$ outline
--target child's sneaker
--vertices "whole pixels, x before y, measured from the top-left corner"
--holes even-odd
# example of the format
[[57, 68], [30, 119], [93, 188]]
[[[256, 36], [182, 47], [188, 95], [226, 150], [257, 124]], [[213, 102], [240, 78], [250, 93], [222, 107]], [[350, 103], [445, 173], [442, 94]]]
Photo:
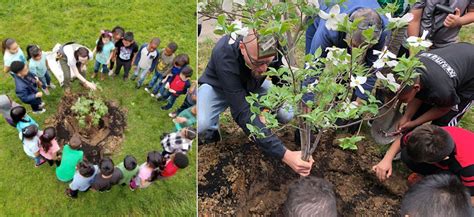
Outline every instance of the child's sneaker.
[[50, 93], [48, 89], [46, 88], [44, 89], [42, 89], [45, 94], [46, 95], [50, 95]]
[[176, 112], [172, 112], [167, 115], [171, 118], [175, 118], [177, 115], [177, 113]]
[[69, 197], [73, 199], [76, 199], [77, 197], [78, 196], [74, 197], [71, 193], [71, 191], [68, 187], [65, 191], [65, 194]]
[[51, 83], [49, 86], [49, 88], [54, 89], [57, 87], [55, 85]]
[[36, 164], [35, 165], [36, 168], [40, 166], [46, 162], [46, 160], [42, 158], [41, 158], [40, 162]]
[[43, 101], [39, 106], [40, 108], [44, 108], [45, 104]]
[[[150, 90], [146, 87], [143, 89], [148, 93], [150, 93]], [[153, 95], [153, 94], [152, 93], [152, 95]]]
[[131, 191], [135, 191], [137, 188], [137, 186], [135, 180], [131, 180], [131, 182], [129, 184], [129, 188]]
[[47, 109], [42, 109], [38, 111], [33, 111], [34, 114], [41, 114], [47, 111], [45, 110]]
[[150, 95], [151, 97], [155, 97], [155, 94], [151, 93]]
[[169, 110], [170, 108], [165, 105], [166, 106], [162, 106], [161, 109], [162, 110]]

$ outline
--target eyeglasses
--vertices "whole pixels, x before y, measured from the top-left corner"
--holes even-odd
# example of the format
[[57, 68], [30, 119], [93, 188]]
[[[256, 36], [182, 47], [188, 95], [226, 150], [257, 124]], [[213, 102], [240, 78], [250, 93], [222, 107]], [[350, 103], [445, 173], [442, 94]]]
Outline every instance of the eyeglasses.
[[264, 65], [268, 66], [274, 63], [278, 61], [275, 57], [273, 60], [269, 61], [260, 61], [254, 58], [249, 55], [248, 49], [246, 45], [246, 43], [242, 42], [246, 51], [246, 54], [252, 65], [257, 68], [262, 66]]

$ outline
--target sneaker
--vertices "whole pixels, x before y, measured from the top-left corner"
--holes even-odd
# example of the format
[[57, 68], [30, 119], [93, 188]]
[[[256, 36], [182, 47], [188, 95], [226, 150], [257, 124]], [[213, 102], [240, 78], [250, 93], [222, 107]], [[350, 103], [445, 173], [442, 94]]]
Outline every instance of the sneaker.
[[146, 87], [143, 89], [148, 93], [150, 93], [150, 90]]
[[46, 88], [47, 89], [42, 89], [45, 95], [50, 95], [50, 93], [48, 89]]
[[150, 95], [151, 97], [155, 97], [155, 96], [152, 92]]
[[167, 115], [171, 118], [175, 118], [177, 115], [177, 113], [176, 112], [172, 112]]
[[38, 106], [40, 107], [44, 107], [45, 106], [45, 102], [43, 102]]
[[167, 106], [163, 106], [162, 105], [161, 110], [169, 110], [170, 108], [165, 107]]
[[35, 166], [36, 168], [40, 166], [46, 162], [46, 160], [42, 158], [40, 162], [37, 164], [35, 164]]
[[49, 86], [49, 88], [54, 89], [57, 87], [55, 85], [51, 83]]
[[33, 111], [34, 114], [41, 114], [47, 111], [45, 110], [47, 109], [43, 109], [38, 111]]
[[416, 173], [411, 173], [408, 177], [408, 178], [407, 182], [409, 187], [410, 187], [422, 180], [424, 176], [420, 174]]
[[198, 136], [198, 145], [202, 145], [212, 143], [216, 143], [221, 141], [222, 139], [221, 135], [219, 130], [210, 130], [206, 131], [204, 136]]

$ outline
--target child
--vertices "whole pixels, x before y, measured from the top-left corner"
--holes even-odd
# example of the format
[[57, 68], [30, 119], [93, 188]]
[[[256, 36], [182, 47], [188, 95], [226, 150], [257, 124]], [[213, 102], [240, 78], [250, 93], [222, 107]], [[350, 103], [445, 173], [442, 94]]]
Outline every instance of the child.
[[179, 130], [186, 127], [190, 127], [194, 125], [196, 123], [197, 107], [198, 106], [193, 106], [181, 112], [178, 116], [179, 117], [174, 118], [173, 121], [175, 123], [177, 131], [178, 130]]
[[121, 186], [129, 185], [132, 179], [137, 175], [138, 171], [137, 163], [136, 158], [130, 155], [128, 155], [123, 159], [125, 160], [116, 167], [122, 172], [123, 176], [123, 177], [119, 182], [118, 184], [123, 185]]
[[[120, 27], [121, 26], [117, 26], [112, 29], [112, 33], [113, 37], [112, 37], [114, 45], [115, 45], [115, 43], [122, 39], [124, 36], [125, 31], [124, 28]], [[112, 56], [109, 68], [110, 72], [109, 75], [110, 77], [113, 73], [112, 69], [113, 69], [115, 61], [114, 51], [113, 53], [112, 51]], [[114, 50], [115, 52], [115, 48], [114, 46]]]
[[41, 165], [46, 161], [41, 157], [39, 147], [39, 134], [38, 127], [35, 125], [30, 125], [27, 127], [23, 128], [22, 133], [22, 137], [23, 147], [24, 151], [27, 155], [35, 160], [35, 167], [37, 167]]
[[170, 155], [177, 152], [181, 152], [186, 154], [191, 148], [193, 140], [194, 139], [196, 138], [196, 129], [192, 127], [187, 127], [189, 128], [184, 128], [182, 129], [178, 132], [170, 133], [166, 135], [162, 138], [161, 143], [163, 147], [163, 150], [162, 155], [166, 158], [168, 159]]
[[79, 136], [76, 134], [73, 135], [68, 144], [64, 146], [60, 164], [60, 166], [56, 168], [56, 175], [59, 181], [68, 182], [72, 180], [74, 176], [76, 165], [83, 160], [84, 155], [82, 150], [79, 149], [82, 147], [82, 142]]
[[165, 85], [161, 87], [160, 93], [157, 98], [158, 101], [164, 100], [168, 100], [168, 101], [167, 105], [161, 107], [162, 110], [169, 110], [173, 105], [176, 100], [179, 96], [180, 95], [186, 93], [188, 89], [190, 86], [190, 82], [189, 80], [193, 73], [193, 71], [190, 66], [185, 66], [178, 75], [174, 75], [170, 77], [169, 78], [165, 84]]
[[13, 127], [17, 127], [16, 126], [14, 123], [12, 118], [11, 117], [11, 109], [15, 107], [20, 105], [10, 99], [7, 95], [0, 95], [0, 112], [9, 125]]
[[28, 45], [27, 48], [27, 58], [29, 61], [29, 67], [30, 73], [31, 73], [37, 77], [41, 81], [43, 90], [46, 95], [49, 95], [49, 92], [48, 87], [54, 89], [55, 85], [51, 83], [51, 78], [48, 72], [48, 70], [49, 66], [47, 64], [45, 55], [42, 54], [42, 51], [40, 47], [36, 45]]
[[50, 166], [52, 166], [55, 162], [58, 167], [60, 165], [59, 162], [57, 154], [60, 149], [60, 148], [56, 140], [56, 132], [55, 128], [51, 127], [47, 127], [39, 138], [40, 140], [40, 152], [41, 156], [47, 160]]
[[21, 134], [24, 128], [30, 125], [36, 125], [38, 128], [39, 126], [34, 119], [32, 119], [28, 114], [27, 116], [26, 109], [22, 106], [17, 106], [11, 109], [10, 116], [12, 119], [13, 124], [16, 128], [20, 134]]
[[72, 198], [77, 198], [79, 190], [80, 191], [85, 192], [89, 190], [90, 186], [99, 170], [97, 165], [93, 165], [87, 162], [83, 161], [78, 164], [77, 169], [77, 170], [74, 175], [73, 180], [70, 184], [68, 189], [67, 187], [66, 191], [66, 195]]
[[172, 66], [173, 60], [175, 57], [174, 53], [175, 53], [178, 48], [177, 44], [175, 42], [171, 42], [167, 45], [168, 46], [159, 52], [159, 54], [158, 61], [155, 70], [154, 75], [147, 87], [145, 89], [146, 92], [150, 93], [150, 90], [154, 90], [153, 89], [156, 83], [157, 87], [161, 82], [164, 73]]
[[124, 81], [128, 79], [128, 75], [130, 71], [133, 62], [135, 58], [136, 54], [138, 50], [138, 47], [134, 40], [134, 36], [132, 32], [127, 32], [122, 39], [115, 43], [114, 57], [115, 56], [116, 57], [115, 61], [117, 65], [115, 69], [115, 75], [119, 75], [121, 68], [124, 67], [124, 74], [123, 79]]
[[39, 79], [30, 73], [29, 74], [28, 67], [22, 62], [18, 61], [14, 61], [11, 65], [10, 70], [14, 73], [13, 75], [15, 82], [15, 91], [19, 99], [23, 102], [29, 104], [32, 108], [34, 114], [40, 114], [45, 112], [44, 105], [41, 98], [43, 94], [37, 90], [37, 86], [40, 82]]
[[189, 89], [185, 99], [180, 107], [174, 112], [167, 114], [170, 116], [168, 117], [174, 118], [183, 111], [195, 105], [196, 104], [197, 96], [197, 84], [196, 82], [192, 82], [191, 86]]
[[158, 83], [153, 90], [151, 94], [152, 97], [158, 97], [158, 94], [161, 88], [170, 76], [175, 75], [180, 73], [183, 67], [189, 64], [189, 56], [186, 54], [180, 54], [174, 58], [173, 61], [173, 66], [167, 70], [163, 73], [162, 77], [164, 77], [161, 82], [158, 82]]
[[154, 181], [158, 178], [160, 171], [160, 170], [164, 168], [164, 162], [165, 162], [163, 157], [159, 152], [155, 151], [152, 151], [148, 153], [147, 158], [147, 162], [142, 164], [139, 169], [138, 175], [130, 183], [130, 190], [134, 190], [138, 188], [145, 188], [147, 187]]
[[159, 176], [159, 178], [169, 178], [175, 175], [179, 169], [183, 169], [187, 167], [189, 163], [188, 157], [184, 153], [178, 152], [174, 154], [173, 154], [170, 160], [168, 160], [165, 166], [164, 170], [162, 170]]
[[18, 61], [22, 62], [26, 65], [26, 59], [22, 50], [18, 44], [17, 43], [15, 39], [10, 38], [6, 38], [2, 43], [2, 52], [4, 56], [3, 58], [4, 62], [4, 69], [3, 67], [4, 72], [9, 72], [10, 70], [11, 65], [14, 61]]
[[132, 77], [132, 81], [133, 79], [134, 81], [139, 74], [140, 72], [140, 76], [136, 86], [138, 90], [142, 85], [148, 73], [150, 73], [154, 70], [156, 66], [159, 54], [160, 53], [156, 50], [160, 43], [160, 39], [158, 38], [153, 38], [149, 44], [145, 44], [141, 46], [139, 50], [135, 59], [134, 64], [136, 66], [134, 74]]
[[115, 169], [113, 161], [109, 158], [105, 156], [100, 162], [99, 166], [100, 170], [96, 177], [91, 186], [91, 188], [100, 192], [109, 191], [113, 185], [114, 185], [118, 184], [121, 179], [123, 178], [123, 174], [122, 173], [119, 169]]
[[112, 33], [107, 30], [102, 30], [99, 38], [96, 43], [96, 47], [94, 48], [93, 53], [96, 53], [96, 61], [94, 67], [94, 73], [91, 78], [95, 78], [100, 68], [102, 68], [102, 72], [100, 78], [101, 81], [103, 81], [105, 77], [105, 76], [109, 71], [108, 66], [112, 57], [112, 51], [114, 50], [115, 46], [113, 42], [111, 41], [112, 37]]

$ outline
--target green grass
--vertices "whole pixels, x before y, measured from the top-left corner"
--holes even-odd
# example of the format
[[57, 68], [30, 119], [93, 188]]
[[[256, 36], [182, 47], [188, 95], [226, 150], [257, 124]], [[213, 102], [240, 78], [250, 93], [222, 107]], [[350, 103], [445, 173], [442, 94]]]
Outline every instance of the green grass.
[[[169, 180], [158, 181], [148, 188], [132, 192], [126, 188], [116, 186], [108, 193], [89, 192], [80, 194], [78, 200], [72, 200], [63, 195], [67, 185], [56, 180], [54, 169], [46, 165], [34, 169], [33, 162], [23, 152], [21, 142], [18, 138], [17, 131], [9, 126], [2, 120], [0, 124], [0, 216], [29, 216], [33, 215], [52, 216], [145, 216], [196, 216], [196, 153], [197, 147], [193, 147], [190, 157], [190, 166]], [[153, 36], [161, 37], [163, 48], [171, 39], [179, 45], [178, 53], [187, 53], [191, 59], [191, 65], [196, 69], [196, 34], [195, 1], [189, 0], [137, 0], [117, 3], [101, 0], [73, 1], [8, 1], [0, 0], [0, 38], [11, 37], [15, 38], [26, 53], [25, 49], [28, 44], [38, 44], [47, 52], [57, 43], [73, 41], [83, 44], [92, 49], [101, 29], [110, 29], [117, 25], [121, 25], [128, 31], [133, 31], [137, 42], [141, 44], [149, 41]], [[147, 152], [153, 150], [161, 150], [159, 139], [161, 133], [169, 131], [174, 127], [166, 112], [160, 110], [159, 106], [164, 105], [153, 100], [143, 89], [134, 90], [134, 83], [110, 79], [100, 83], [104, 90], [98, 94], [106, 99], [114, 99], [127, 110], [128, 127], [120, 153], [111, 156], [115, 163], [119, 163], [127, 153], [134, 155], [140, 163], [145, 161]], [[31, 116], [43, 126], [44, 119], [54, 114], [62, 95], [62, 89], [55, 89], [50, 96], [45, 96], [47, 113]], [[8, 74], [0, 72], [0, 94], [9, 94], [15, 101], [21, 102], [15, 95], [13, 79]], [[75, 80], [73, 91], [84, 91]], [[91, 74], [93, 60], [88, 66], [88, 78]], [[182, 98], [176, 102], [174, 109], [182, 103]]]

